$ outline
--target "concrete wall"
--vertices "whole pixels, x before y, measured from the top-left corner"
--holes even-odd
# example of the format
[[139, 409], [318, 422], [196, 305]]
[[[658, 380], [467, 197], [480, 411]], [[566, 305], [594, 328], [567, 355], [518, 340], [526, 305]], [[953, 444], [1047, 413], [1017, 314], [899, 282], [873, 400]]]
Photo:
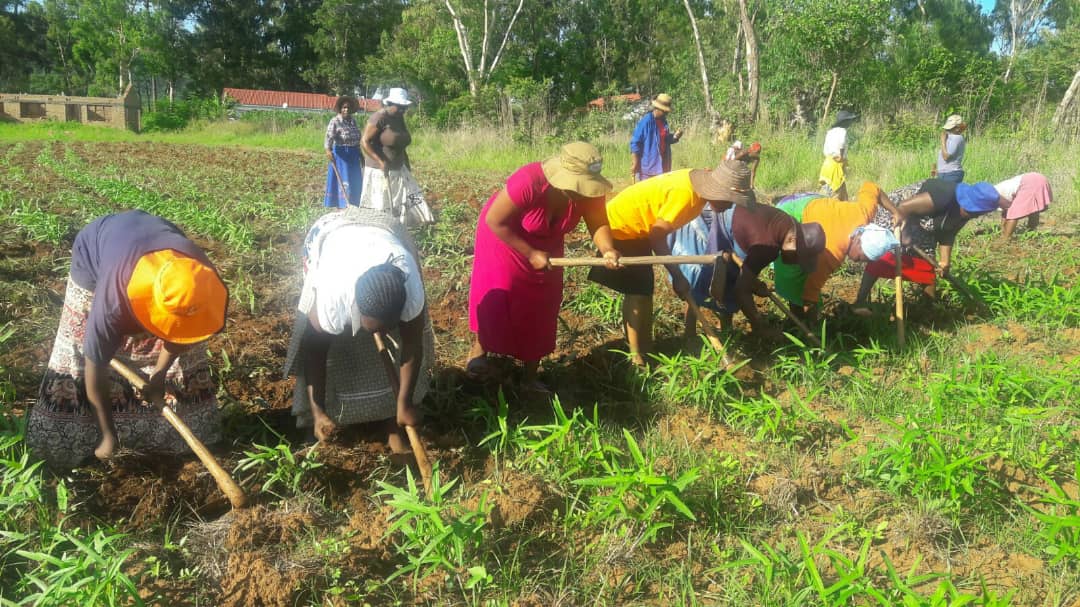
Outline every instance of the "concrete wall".
[[117, 98], [34, 95], [0, 93], [0, 120], [23, 122], [46, 120], [61, 122], [72, 121], [90, 124], [97, 124], [118, 128], [125, 128], [138, 132], [141, 128], [141, 101], [137, 92], [130, 85], [123, 95]]

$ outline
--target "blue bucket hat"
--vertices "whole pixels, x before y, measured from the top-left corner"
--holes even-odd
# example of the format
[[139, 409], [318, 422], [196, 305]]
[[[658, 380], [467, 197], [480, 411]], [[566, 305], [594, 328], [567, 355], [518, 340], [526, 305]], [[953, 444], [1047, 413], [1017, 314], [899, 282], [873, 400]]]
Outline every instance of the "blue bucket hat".
[[877, 261], [886, 253], [896, 248], [899, 244], [892, 232], [884, 227], [873, 224], [867, 224], [856, 229], [852, 234], [852, 238], [858, 238], [862, 251], [870, 261]]
[[999, 193], [990, 182], [979, 182], [971, 185], [961, 183], [956, 186], [956, 198], [961, 208], [972, 214], [980, 214], [989, 212], [998, 208]]

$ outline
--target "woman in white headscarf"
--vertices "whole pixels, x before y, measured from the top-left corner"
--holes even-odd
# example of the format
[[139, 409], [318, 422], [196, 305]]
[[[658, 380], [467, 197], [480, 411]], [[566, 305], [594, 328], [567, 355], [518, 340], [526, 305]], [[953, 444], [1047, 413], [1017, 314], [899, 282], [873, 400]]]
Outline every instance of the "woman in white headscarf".
[[382, 211], [393, 216], [406, 226], [414, 226], [434, 223], [434, 218], [421, 190], [411, 172], [411, 165], [406, 148], [411, 144], [411, 137], [403, 116], [412, 103], [405, 88], [392, 88], [383, 100], [383, 108], [371, 115], [361, 137], [360, 144], [366, 156], [364, 183], [360, 206]]

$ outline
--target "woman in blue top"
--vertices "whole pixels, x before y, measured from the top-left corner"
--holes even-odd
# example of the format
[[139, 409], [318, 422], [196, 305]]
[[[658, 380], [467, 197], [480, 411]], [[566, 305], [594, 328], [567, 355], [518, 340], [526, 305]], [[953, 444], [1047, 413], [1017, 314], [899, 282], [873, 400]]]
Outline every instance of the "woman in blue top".
[[343, 96], [337, 99], [335, 106], [336, 115], [328, 124], [324, 140], [324, 148], [326, 156], [330, 163], [328, 169], [324, 207], [345, 208], [347, 204], [353, 206], [359, 206], [362, 187], [363, 167], [360, 145], [361, 132], [353, 117], [358, 108], [358, 102], [353, 97]]
[[670, 172], [672, 167], [670, 146], [679, 141], [682, 135], [681, 129], [672, 133], [665, 118], [672, 108], [672, 97], [661, 92], [651, 101], [652, 109], [640, 119], [631, 137], [630, 146], [632, 161], [631, 173], [634, 180], [639, 181], [664, 173]]
[[966, 125], [960, 115], [954, 114], [948, 117], [942, 128], [938, 157], [933, 175], [942, 180], [958, 183], [963, 182], [964, 172], [962, 165], [965, 148], [965, 140], [963, 133], [966, 129]]

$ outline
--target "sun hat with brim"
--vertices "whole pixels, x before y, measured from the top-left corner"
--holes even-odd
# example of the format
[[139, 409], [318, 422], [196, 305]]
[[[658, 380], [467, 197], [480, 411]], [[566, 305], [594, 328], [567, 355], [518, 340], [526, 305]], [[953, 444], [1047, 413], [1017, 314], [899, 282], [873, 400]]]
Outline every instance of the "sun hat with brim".
[[673, 100], [671, 96], [664, 93], [660, 93], [651, 102], [652, 107], [670, 113], [672, 110], [672, 104]]
[[402, 88], [391, 88], [386, 96], [383, 100], [384, 105], [387, 104], [391, 104], [403, 106], [408, 106], [412, 104], [412, 102], [409, 98], [406, 89]]
[[796, 247], [797, 263], [806, 274], [811, 274], [816, 270], [818, 257], [825, 247], [826, 241], [824, 230], [820, 223], [813, 222], [801, 224], [796, 222]]
[[944, 130], [950, 130], [957, 127], [965, 124], [963, 119], [961, 115], [957, 114], [952, 115], [948, 116], [942, 128]]
[[836, 126], [851, 122], [858, 118], [858, 114], [845, 110], [840, 110], [837, 114], [834, 124]]
[[872, 223], [858, 227], [851, 236], [858, 239], [864, 255], [871, 261], [877, 261], [886, 253], [896, 248], [899, 244], [892, 231]]
[[713, 170], [696, 169], [691, 171], [689, 176], [693, 190], [699, 196], [709, 201], [728, 202], [744, 206], [753, 205], [756, 201], [756, 197], [750, 184], [751, 180], [751, 172], [746, 162], [735, 160], [724, 160]]
[[189, 344], [201, 342], [218, 332], [224, 327], [228, 295], [227, 289], [214, 269], [196, 260], [169, 249], [144, 254], [138, 261], [127, 284], [127, 296], [134, 314], [141, 325], [154, 335], [170, 343]]
[[588, 198], [603, 196], [613, 188], [612, 184], [601, 175], [603, 164], [602, 156], [597, 148], [585, 142], [572, 142], [563, 146], [559, 155], [549, 158], [542, 163], [542, 170], [550, 185], [561, 190], [570, 190]]
[[999, 194], [992, 184], [988, 182], [978, 182], [974, 184], [959, 183], [956, 188], [956, 198], [961, 208], [971, 214], [987, 213], [998, 208]]

